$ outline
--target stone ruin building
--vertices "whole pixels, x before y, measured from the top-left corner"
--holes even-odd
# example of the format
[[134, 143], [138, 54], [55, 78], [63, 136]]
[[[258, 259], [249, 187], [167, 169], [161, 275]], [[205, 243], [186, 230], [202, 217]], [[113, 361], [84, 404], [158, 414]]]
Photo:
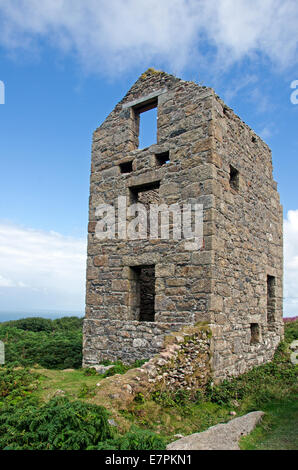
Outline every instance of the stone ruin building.
[[[184, 325], [208, 324], [212, 332], [212, 368], [214, 377], [221, 378], [242, 373], [252, 367], [270, 360], [283, 334], [282, 309], [283, 255], [282, 210], [276, 183], [273, 179], [271, 150], [210, 88], [182, 80], [166, 73], [150, 69], [141, 76], [93, 135], [89, 212], [86, 311], [84, 326], [83, 365], [90, 367], [103, 361], [120, 359], [127, 363], [153, 356], [163, 348], [165, 334], [180, 330]], [[197, 250], [185, 250], [185, 240], [142, 239], [126, 240], [119, 238], [99, 240], [95, 233], [97, 221], [96, 210], [100, 204], [115, 205], [118, 195], [126, 196], [131, 202], [179, 204], [195, 200], [203, 205], [203, 246]], [[147, 148], [139, 149], [139, 126], [145, 112], [157, 107], [157, 123], [155, 143]]]

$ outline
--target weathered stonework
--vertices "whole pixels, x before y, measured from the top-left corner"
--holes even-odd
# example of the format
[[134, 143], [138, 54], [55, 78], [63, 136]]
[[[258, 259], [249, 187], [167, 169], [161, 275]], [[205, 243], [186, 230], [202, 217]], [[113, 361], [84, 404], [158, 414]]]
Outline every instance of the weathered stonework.
[[[150, 357], [162, 350], [164, 336], [185, 326], [207, 321], [212, 331], [212, 342], [211, 346], [213, 375], [216, 380], [241, 373], [253, 366], [270, 360], [283, 334], [282, 311], [282, 211], [276, 185], [272, 176], [271, 152], [267, 145], [221, 101], [212, 89], [181, 80], [165, 73], [150, 70], [142, 75], [93, 135], [89, 214], [86, 310], [84, 326], [84, 365], [91, 366], [105, 359], [121, 359], [127, 362]], [[141, 194], [144, 204], [158, 200], [159, 204], [188, 203], [193, 200], [204, 205], [204, 245], [200, 251], [186, 251], [184, 240], [98, 240], [95, 235], [97, 206], [102, 203], [115, 204], [118, 196], [127, 196], [131, 200]], [[138, 149], [138, 127], [140, 111], [152, 106], [157, 103], [157, 143], [145, 149]], [[149, 293], [146, 300], [154, 299], [154, 319], [147, 307], [142, 314], [136, 292], [139, 279], [154, 269], [154, 294]], [[169, 163], [161, 164], [158, 156], [168, 153]]]
[[165, 337], [165, 344], [161, 352], [152, 358], [139, 368], [131, 369], [123, 375], [117, 374], [111, 377], [107, 377], [98, 383], [97, 398], [99, 404], [102, 398], [108, 396], [110, 403], [114, 406], [114, 402], [118, 403], [122, 407], [133, 401], [138, 395], [148, 398], [155, 392], [165, 392], [170, 393], [183, 389], [187, 391], [190, 397], [194, 395], [199, 389], [203, 389], [207, 383], [211, 378], [211, 332], [208, 326], [199, 324], [194, 326], [188, 326], [184, 327], [177, 333], [173, 332]]
[[166, 337], [165, 344], [165, 349], [143, 366], [149, 372], [149, 383], [154, 384], [153, 389], [157, 387], [158, 391], [174, 392], [183, 389], [188, 391], [190, 395], [203, 388], [207, 383], [211, 377], [211, 330], [206, 326], [195, 325], [190, 327], [184, 327], [177, 333], [172, 333]]

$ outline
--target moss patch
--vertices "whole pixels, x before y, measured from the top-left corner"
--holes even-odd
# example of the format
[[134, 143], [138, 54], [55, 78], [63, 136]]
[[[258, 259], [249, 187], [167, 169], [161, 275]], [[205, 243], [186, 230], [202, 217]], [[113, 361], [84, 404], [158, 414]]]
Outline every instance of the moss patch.
[[149, 68], [144, 72], [143, 73], [140, 78], [143, 80], [147, 78], [150, 74], [151, 75], [165, 74], [165, 72], [158, 70], [157, 70], [153, 68]]

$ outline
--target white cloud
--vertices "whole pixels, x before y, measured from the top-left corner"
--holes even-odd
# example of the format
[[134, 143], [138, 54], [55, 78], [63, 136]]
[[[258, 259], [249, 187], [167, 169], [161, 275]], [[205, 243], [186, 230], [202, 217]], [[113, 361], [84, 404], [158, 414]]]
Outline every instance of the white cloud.
[[86, 68], [97, 71], [113, 73], [136, 66], [147, 65], [152, 62], [165, 63], [173, 70], [182, 69], [186, 64], [193, 63], [196, 55], [203, 61], [201, 53], [207, 40], [214, 47], [219, 59], [217, 63], [224, 67], [249, 55], [260, 52], [282, 66], [293, 65], [297, 62], [297, 43], [298, 4], [296, 0], [189, 0], [109, 0], [9, 0], [0, 0], [1, 26], [1, 43], [10, 50], [20, 47], [33, 51], [38, 39], [45, 39], [63, 51], [74, 51]]
[[219, 47], [221, 47], [231, 54], [230, 60], [240, 59], [255, 52], [259, 51], [263, 53], [273, 60], [278, 62], [283, 65], [290, 64], [294, 59], [297, 60], [297, 54], [298, 36], [297, 31], [298, 9], [298, 5], [296, 0], [222, 0], [216, 1], [206, 2], [206, 9], [209, 13], [209, 24], [207, 28], [207, 32], [211, 40]]
[[284, 248], [285, 270], [285, 284], [284, 295], [285, 299], [284, 304], [284, 312], [285, 316], [291, 316], [298, 315], [298, 210], [289, 210], [287, 216], [287, 217], [284, 221]]
[[86, 258], [86, 244], [84, 240], [67, 237], [54, 232], [46, 232], [0, 223], [0, 296], [1, 310], [10, 310], [55, 309], [81, 311], [84, 307], [85, 270]]
[[8, 279], [4, 277], [1, 274], [0, 276], [0, 288], [3, 287], [13, 287], [14, 285], [13, 281], [10, 279]]

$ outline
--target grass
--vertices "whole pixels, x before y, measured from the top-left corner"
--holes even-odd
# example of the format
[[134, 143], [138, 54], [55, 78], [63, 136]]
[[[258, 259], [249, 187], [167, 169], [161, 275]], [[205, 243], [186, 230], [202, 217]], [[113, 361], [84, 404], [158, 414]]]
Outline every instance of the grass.
[[85, 376], [83, 370], [71, 370], [67, 371], [43, 369], [37, 368], [33, 371], [39, 374], [39, 387], [33, 394], [42, 401], [47, 402], [54, 397], [58, 390], [64, 390], [65, 396], [72, 400], [80, 399], [87, 402], [106, 406], [112, 413], [122, 432], [127, 432], [131, 426], [135, 426], [155, 432], [167, 438], [168, 441], [172, 441], [175, 434], [181, 434], [186, 435], [196, 432], [202, 431], [219, 422], [226, 422], [231, 418], [229, 415], [230, 408], [219, 405], [215, 403], [189, 403], [186, 407], [184, 403], [179, 406], [168, 406], [163, 403], [158, 403], [153, 400], [147, 400], [142, 403], [135, 401], [129, 405], [124, 409], [120, 409], [111, 408], [111, 404], [107, 396], [105, 402], [98, 399], [96, 392], [98, 387], [95, 385], [102, 380], [101, 375], [91, 376]]
[[67, 369], [61, 370], [40, 368], [37, 366], [34, 370], [40, 375], [41, 385], [39, 392], [39, 396], [44, 402], [52, 398], [58, 390], [63, 390], [66, 396], [71, 399], [84, 398], [89, 398], [94, 397], [98, 382], [103, 379], [118, 374], [123, 374], [136, 367], [139, 367], [147, 361], [142, 360], [140, 361], [135, 361], [135, 363], [130, 365], [125, 365], [118, 361], [114, 363], [108, 362], [109, 365], [114, 364], [113, 368], [108, 370], [102, 375], [96, 373], [94, 369]]
[[[57, 390], [63, 390], [69, 399], [88, 398], [88, 389], [90, 396], [96, 389], [96, 385], [101, 379], [99, 375], [93, 376], [88, 376], [84, 375], [84, 371], [80, 369], [78, 370], [58, 370], [40, 369], [34, 369], [40, 376], [40, 387], [37, 393], [38, 398], [41, 398], [42, 401], [47, 401], [54, 397]], [[83, 387], [86, 391], [86, 397], [82, 396]]]
[[[140, 399], [130, 404], [122, 413], [126, 418], [136, 425], [163, 434], [168, 440], [173, 440], [176, 433], [185, 435], [206, 430], [210, 426], [233, 419], [229, 412], [236, 412], [236, 416], [241, 416], [252, 411], [261, 410], [267, 413], [261, 425], [255, 431], [255, 440], [249, 441], [243, 441], [243, 448], [247, 449], [256, 447], [267, 449], [297, 449], [297, 440], [295, 432], [295, 425], [297, 421], [297, 368], [289, 362], [289, 351], [287, 343], [281, 343], [272, 362], [256, 367], [239, 377], [227, 380], [216, 386], [209, 385], [206, 390], [198, 393], [196, 400], [190, 402], [186, 392], [173, 394], [161, 393], [151, 397], [151, 400]], [[295, 325], [291, 325], [287, 340], [291, 342], [297, 336], [298, 321]]]
[[[40, 389], [36, 392], [43, 401], [47, 401], [54, 396], [57, 390], [63, 390], [69, 399], [79, 399], [104, 406], [110, 410], [118, 425], [119, 433], [125, 433], [133, 426], [156, 433], [164, 438], [169, 442], [176, 439], [175, 434], [188, 435], [197, 432], [201, 432], [214, 425], [235, 418], [229, 412], [236, 411], [236, 416], [240, 416], [254, 410], [261, 410], [265, 412], [265, 416], [262, 422], [251, 435], [241, 440], [241, 449], [296, 449], [298, 444], [295, 430], [298, 414], [296, 401], [297, 395], [297, 369], [289, 361], [289, 352], [287, 343], [282, 343], [279, 347], [272, 362], [255, 368], [239, 377], [222, 383], [218, 386], [210, 386], [203, 392], [198, 392], [196, 400], [189, 400], [187, 393], [181, 391], [172, 396], [165, 392], [156, 394], [146, 398], [141, 392], [134, 401], [119, 407], [112, 405], [109, 396], [109, 389], [106, 395], [100, 393], [101, 388], [95, 385], [104, 377], [97, 375], [86, 375], [83, 370], [73, 370], [65, 371], [41, 369], [35, 370], [41, 375]], [[286, 340], [289, 344], [297, 335], [298, 321], [286, 327]]]
[[240, 448], [243, 450], [293, 450], [298, 449], [298, 434], [297, 430], [298, 414], [298, 400], [294, 398], [295, 399], [276, 402], [273, 401], [262, 408], [266, 414], [262, 421], [250, 435], [241, 439], [240, 444]]
[[[133, 402], [114, 402], [110, 395], [116, 391], [119, 376], [107, 378], [108, 386], [96, 386], [104, 377], [99, 375], [85, 375], [89, 372], [81, 369], [55, 370], [38, 367], [31, 369], [39, 375], [37, 386], [24, 385], [24, 396], [31, 395], [39, 399], [42, 403], [47, 403], [56, 395], [58, 390], [62, 390], [67, 398], [73, 402], [77, 400], [95, 405], [101, 405], [108, 409], [117, 424], [117, 431], [119, 438], [134, 428], [144, 432], [153, 432], [155, 436], [160, 437], [167, 442], [177, 439], [176, 434], [187, 435], [205, 430], [211, 426], [235, 418], [229, 412], [235, 411], [237, 417], [255, 410], [265, 411], [265, 416], [260, 425], [248, 436], [242, 439], [240, 445], [243, 450], [258, 449], [275, 449], [284, 450], [297, 449], [298, 445], [295, 426], [298, 418], [297, 391], [297, 368], [290, 363], [288, 344], [298, 337], [298, 320], [286, 326], [285, 342], [280, 345], [272, 362], [255, 368], [239, 377], [224, 382], [216, 386], [209, 385], [205, 391], [198, 391], [196, 399], [190, 400], [187, 392], [181, 390], [175, 393], [157, 392], [147, 397], [140, 391]], [[113, 372], [123, 374], [126, 368], [119, 363]], [[144, 434], [142, 438], [150, 447], [151, 437]], [[128, 370], [126, 380], [134, 376], [134, 370]], [[11, 393], [3, 384], [3, 394]], [[125, 444], [130, 449], [130, 441]], [[23, 371], [18, 368], [21, 377]], [[116, 441], [108, 445], [114, 446]]]
[[232, 418], [229, 415], [229, 408], [220, 406], [216, 404], [208, 402], [199, 404], [193, 403], [189, 404], [186, 411], [184, 406], [176, 407], [164, 406], [155, 402], [151, 399], [142, 404], [133, 404], [127, 409], [121, 411], [122, 415], [131, 423], [141, 428], [148, 429], [154, 432], [158, 433], [167, 438], [168, 442], [175, 440], [175, 434], [179, 434], [188, 435], [193, 433], [202, 431], [220, 422], [225, 422]]

